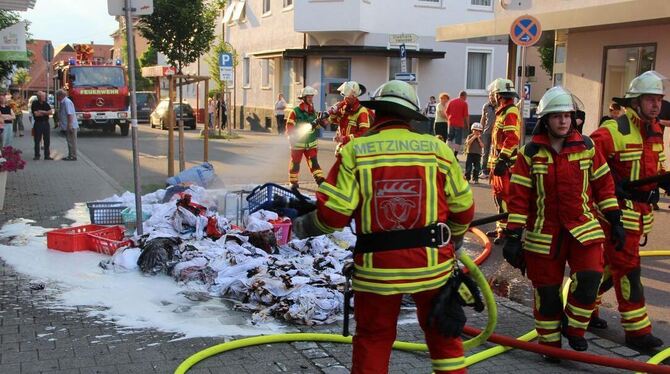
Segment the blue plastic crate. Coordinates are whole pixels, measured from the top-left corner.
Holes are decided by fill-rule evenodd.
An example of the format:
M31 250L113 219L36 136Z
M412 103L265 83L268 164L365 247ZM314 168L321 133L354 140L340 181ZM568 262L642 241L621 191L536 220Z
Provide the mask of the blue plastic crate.
M289 189L273 183L267 183L263 185L255 187L246 198L248 205L249 213L255 212L261 209L267 209L271 207L274 199L278 197L281 198L285 198L287 201L291 199L298 199L297 195Z
M98 201L96 202L88 202L87 206L89 210L90 220L91 224L106 225L115 225L123 223L121 212L126 208L122 202L104 202Z

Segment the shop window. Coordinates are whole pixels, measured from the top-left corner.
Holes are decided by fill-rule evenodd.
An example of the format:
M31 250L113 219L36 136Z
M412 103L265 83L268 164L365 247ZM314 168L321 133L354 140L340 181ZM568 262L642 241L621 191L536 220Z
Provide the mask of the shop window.
M653 70L655 66L656 56L656 45L645 45L641 46L607 47L605 49L603 93L602 107L603 113L607 113L611 98L614 97L623 97L632 79L646 71Z
M485 91L486 86L491 79L491 63L493 50L489 49L468 49L467 54L466 77L466 89L470 91L481 92Z

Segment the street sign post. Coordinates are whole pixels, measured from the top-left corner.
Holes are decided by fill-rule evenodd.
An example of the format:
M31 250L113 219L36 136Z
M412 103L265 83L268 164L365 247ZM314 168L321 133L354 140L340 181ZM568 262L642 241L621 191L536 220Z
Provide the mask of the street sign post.
M400 53L401 65L401 73L407 73L407 57L406 48L405 43L401 44L399 49Z
M134 16L145 15L149 15L153 13L154 8L153 4L153 0L131 0L130 2L131 14ZM108 0L108 14L114 16L124 16L125 14L126 0Z
M535 17L528 15L521 15L512 22L510 29L510 38L516 45L521 47L521 65L525 70L526 62L526 47L532 46L540 40L542 33L541 23ZM526 103L525 99L520 102L520 108L523 114L522 117L526 118L530 117L530 100ZM525 134L525 125L522 119L521 123L520 134L522 134L520 141L520 144L525 144L525 137L522 135ZM523 87L525 91L525 71L522 71L519 87Z
M414 73L409 73L403 72L405 73L396 73L395 75L395 79L398 80L407 82L411 83L415 83L417 81L416 74Z
M526 118L530 118L530 114L531 94L531 85L530 83L526 83L523 87L523 118L528 119Z
M225 81L227 83L232 83L234 80L233 57L232 53L222 52L219 56L219 66L220 72L219 76L221 81Z

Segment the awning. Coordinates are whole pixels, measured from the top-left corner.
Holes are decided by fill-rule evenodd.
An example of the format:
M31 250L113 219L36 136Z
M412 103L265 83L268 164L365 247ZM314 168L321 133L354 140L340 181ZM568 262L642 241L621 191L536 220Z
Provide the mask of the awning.
M670 1L664 0L637 0L631 1L614 2L603 4L544 12L535 12L531 9L523 12L498 12L493 19L482 21L445 26L437 28L436 41L473 41L473 39L508 35L513 21L519 16L527 12L539 20L544 31L555 30L585 28L596 28L614 25L626 25L640 23L658 22L663 19L670 20Z
M25 11L29 8L33 9L37 0L0 0L0 9L4 10Z
M259 51L250 53L248 54L257 58L262 58L267 59L272 58L283 57L283 55L286 50L284 49L277 49L273 50L269 50Z
M308 56L367 56L390 57L399 57L399 49L389 49L385 47L367 46L311 46L305 49L287 49L282 52L282 57L287 58L300 58ZM407 49L407 58L441 59L445 57L446 52L436 51L429 49L425 49L415 50Z

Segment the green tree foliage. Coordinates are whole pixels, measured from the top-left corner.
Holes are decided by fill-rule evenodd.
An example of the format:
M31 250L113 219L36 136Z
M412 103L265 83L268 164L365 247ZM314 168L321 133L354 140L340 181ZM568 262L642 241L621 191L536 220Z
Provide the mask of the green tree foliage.
M554 38L552 37L550 38L543 38L542 42L538 47L538 51L540 55L541 61L541 66L544 71L551 77L553 75L554 53Z
M202 0L154 0L154 14L141 17L138 27L141 33L157 51L165 55L169 63L181 72L183 66L194 62L203 54L210 49L210 45L215 36L215 21L218 9L218 2L211 4Z
M156 49L150 44L149 45L147 49L142 55L140 58L140 63L142 67L151 66L155 66L158 62Z
M0 61L0 80L3 80L9 77L13 72L15 67L21 67L28 68L30 65L30 61ZM6 28L22 20L17 12L8 11L4 10L0 10L0 29ZM28 28L28 24L26 21L26 29Z
M215 82L215 86L217 87L219 92L225 91L225 81L220 81L219 54L225 52L233 54L233 65L237 67L238 61L237 53L230 44L221 39L219 39L215 45L211 49L209 54L205 58L209 68L211 79Z
M12 84L19 87L20 91L22 92L25 86L31 79L31 77L29 73L29 70L25 68L18 68L14 73L12 77Z

